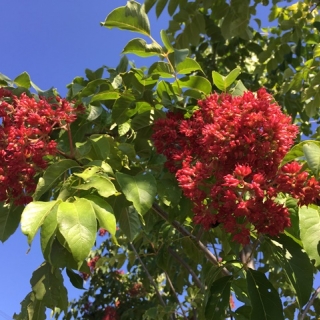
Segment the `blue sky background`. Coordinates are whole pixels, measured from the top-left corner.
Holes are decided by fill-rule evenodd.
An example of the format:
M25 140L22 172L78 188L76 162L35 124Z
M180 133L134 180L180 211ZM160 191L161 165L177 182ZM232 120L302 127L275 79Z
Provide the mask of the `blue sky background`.
M66 86L75 76L84 76L85 67L94 70L104 65L111 67L116 67L121 57L121 51L127 42L138 35L130 32L104 28L99 25L113 9L126 4L126 0L59 0L51 1L37 0L27 1L11 0L2 5L2 13L0 21L1 36L0 41L0 72L12 79L26 70L34 83L42 89L48 89L54 86L63 97L67 91ZM0 288L0 319L11 319L14 312L20 313L20 303L31 289L29 280L33 272L43 261L39 244L39 237L35 238L30 252L27 254L28 246L26 237L19 230L3 244L0 244L0 253L1 257L0 270L1 277ZM168 18L165 13L158 20L152 12L149 16L152 35L156 40L160 40L159 31L167 27ZM69 295L69 299L78 297L82 291L73 288L65 277L65 282ZM261 6L258 17L263 21L263 26L268 26L267 17L269 10ZM137 66L150 65L150 60L146 59L142 60L134 56L128 56L135 61Z

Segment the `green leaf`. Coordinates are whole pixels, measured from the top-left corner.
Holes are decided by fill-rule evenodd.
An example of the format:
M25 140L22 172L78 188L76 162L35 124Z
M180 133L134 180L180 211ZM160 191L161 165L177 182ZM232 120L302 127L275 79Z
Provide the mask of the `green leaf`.
M115 27L124 30L128 30L134 32L140 33L147 36L150 36L150 26L148 17L143 9L145 8L138 3L134 1L128 1L127 6L119 7L114 10L107 16L105 20L101 25L109 28L113 28Z
M21 214L24 208L23 206L17 206L10 204L6 204L2 201L0 204L0 241L4 242L15 232L18 227L20 222Z
M31 86L31 82L29 74L26 72L24 72L22 73L14 79L14 82L17 86L22 87L29 89Z
M46 315L45 313L46 309L45 304L41 301L35 299L35 296L33 292L30 292L24 299L20 304L21 304L21 312L18 314L15 313L13 316L13 319L20 320L44 320L46 319Z
M141 57L149 57L157 55L159 55L159 48L154 48L157 50L149 50L153 48L149 46L144 39L138 38L136 38L129 41L124 48L122 52L122 54L126 54L131 53L129 54L134 54Z
M88 190L92 188L96 189L100 195L106 198L111 196L117 193L117 191L114 185L109 178L106 177L99 174L97 174L92 176L92 177L85 181L85 183L77 186L72 187L79 190Z
M284 319L283 312L282 304L279 295L275 289L269 281L264 274L256 270L248 269L247 272L247 281L248 291L251 302L252 308L251 319L253 320L257 319L262 320L280 320Z
M115 100L119 98L121 96L119 92L113 91L103 91L105 92L100 92L96 94L91 98L91 102L99 101L110 100Z
M313 57L315 58L320 56L320 45L318 45L320 44L316 45L313 51Z
M109 156L111 147L112 147L113 141L111 137L107 135L100 134L95 134L90 136L89 140L98 158L92 160L104 160Z
M319 210L317 206L304 206L299 209L300 236L304 248L310 259L315 261L315 265L316 267L320 266L320 221Z
M225 78L225 83L226 87L228 87L233 84L236 79L241 72L240 68L236 68L232 70Z
M75 288L80 289L84 289L83 284L84 281L83 280L81 276L73 271L72 269L68 269L67 267L66 272L67 276L68 276L70 281Z
M116 178L123 192L127 199L132 202L135 208L139 214L143 215L151 208L156 195L157 190L156 185L156 181L152 174L148 173L141 173L135 176L131 176L123 173L116 173Z
M47 308L53 309L56 307L66 311L68 306L68 302L67 291L63 284L63 278L59 269L52 267L48 262L44 262L38 269L34 271L30 282L33 291L35 295L35 300L41 300Z
M234 88L232 88L231 93L234 96L241 96L245 93L244 92L248 91L246 87L244 85L241 80L238 80Z
M172 46L167 34L165 30L161 30L160 33L161 39L164 45L167 50L167 54L168 53L174 52L174 48Z
M121 211L119 218L119 225L121 229L124 233L128 239L128 241L132 242L139 233L141 230L141 225L138 214L137 213L135 209L131 206L129 207L124 207Z
M113 210L109 203L106 202L106 201L99 197L94 195L89 195L85 197L85 198L91 201L91 205L92 205L99 223L99 227L106 229L111 235L115 235L116 231L116 221L115 217L113 213Z
M89 114L87 118L88 121L92 121L98 118L101 114L103 110L104 109L100 106L96 106L90 105L90 110Z
M177 65L185 60L189 54L189 49L174 49L174 59L175 65Z
M230 288L231 284L232 276L225 276L213 282L208 293L207 292L208 297L207 302L205 308L205 319L210 320L221 319L225 319L225 310L229 307L230 292Z
M76 199L76 201L72 203L63 202L59 206L57 216L59 230L65 239L69 247L74 258L78 262L79 266L88 255L95 242L96 237L97 225L95 213L90 201L86 199Z
M316 177L319 177L320 167L320 148L317 144L310 142L311 143L306 143L304 144L302 149L307 161L309 167L312 171Z
M205 78L200 76L186 76L176 81L181 88L188 88L196 90L201 92L207 95L211 93L211 85L209 81Z
M176 67L177 73L180 74L189 74L192 72L197 71L199 70L203 72L200 65L196 61L192 59L187 57L184 61L180 62Z
M42 252L45 258L49 259L50 254L52 245L57 227L57 213L58 207L57 205L52 208L52 209L46 217L41 227L40 236L41 246Z
M158 19L164 9L168 1L169 0L158 0L156 6L156 15Z
M32 202L27 205L22 213L21 220L21 227L23 234L27 235L28 239L28 244L31 245L34 237L46 218L52 210L56 210L55 206L59 205L62 200L55 200L57 201L44 202L36 201Z
M67 159L65 159L60 161L49 166L46 170L43 176L39 179L37 187L33 197L34 200L39 200L43 194L44 194L48 191L52 190L55 185L63 174L67 171L73 168L78 167L79 167L79 164L73 160Z
M310 297L312 291L313 279L313 267L308 256L298 244L294 240L289 237L284 235L280 235L277 241L273 240L271 241L273 244L271 248L273 255L276 259L283 270L286 276L288 281L292 286L296 297L300 307L300 310L307 303Z
M156 62L150 66L148 73L150 75L157 74L164 78L173 78L174 76L174 71L170 64L165 62Z
M241 72L239 68L236 68L233 70L225 77L221 75L217 72L216 71L212 71L212 75L213 81L216 87L220 90L224 92L226 92L228 88L236 79L240 73Z

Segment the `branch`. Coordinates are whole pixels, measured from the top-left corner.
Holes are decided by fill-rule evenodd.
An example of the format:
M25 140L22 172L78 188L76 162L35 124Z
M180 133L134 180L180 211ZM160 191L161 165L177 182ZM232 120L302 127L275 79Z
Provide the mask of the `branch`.
M306 306L303 312L302 312L300 317L299 320L303 320L307 314L313 303L315 299L316 299L320 292L320 285L313 294L310 300Z
M175 297L179 306L180 306L181 312L182 310L183 318L186 320L188 320L187 315L186 317L185 311L182 306L181 302L180 302L177 294L174 288L169 276L165 270L165 275L171 289L172 290Z
M218 260L217 259L204 244L193 235L178 222L174 220L174 221L171 222L171 225L177 229L182 235L189 237L193 240L200 250L204 252L204 253L207 258L213 265L220 266L220 264ZM168 220L168 215L160 206L155 203L154 203L152 207L155 212L161 217L165 220L170 223ZM225 275L230 275L230 273L226 268L222 268L222 273Z
M156 284L153 279L140 257L133 244L130 242L129 244L132 249L134 252L136 256L136 257L139 261L147 275L148 278L150 282L153 286L159 299L162 306L165 307L166 307L166 305L158 289Z
M191 274L192 278L193 278L194 282L198 288L199 288L203 291L204 290L204 286L203 285L195 273L187 263L173 250L169 247L168 248L168 252L183 266L188 270L189 274Z

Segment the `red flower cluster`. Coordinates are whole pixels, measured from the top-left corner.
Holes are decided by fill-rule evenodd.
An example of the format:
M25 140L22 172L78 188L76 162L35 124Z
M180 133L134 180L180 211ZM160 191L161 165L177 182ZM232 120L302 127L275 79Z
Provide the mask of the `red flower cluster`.
M142 283L136 282L138 283L136 283L130 288L128 292L131 297L140 297L140 296L145 294L145 293Z
M47 99L41 97L37 99L30 97L24 93L19 97L14 95L8 90L0 88L0 116L1 120L0 133L0 202L4 201L13 200L15 205L23 205L32 201L31 195L34 191L36 187L36 182L34 177L36 173L46 168L47 164L43 157L49 155L55 155L57 143L50 139L50 135L54 129L61 128L66 128L66 125L72 122L76 119L77 112L82 111L82 106L75 108L67 101L58 97Z
M222 223L226 231L231 233L236 241L245 244L249 242L250 229L252 224L257 232L276 235L290 225L288 209L274 201L279 192L285 192L300 200L299 204L308 204L318 197L320 189L318 182L314 178L310 179L307 172L301 172L301 166L295 162L286 165L279 172L278 168L284 156L290 149L298 132L297 126L293 125L290 118L282 113L280 108L264 88L255 93L245 92L243 96L232 97L228 94L213 94L204 100L198 102L199 107L188 120L180 113L168 113L166 119L160 119L155 122L153 139L158 152L164 154L167 158L166 166L176 177L185 194L194 204L194 221L207 229L216 223Z
M116 308L111 306L107 306L105 309L104 314L102 318L102 320L118 320L119 318L119 314L118 316Z
M106 229L102 228L100 228L98 232L99 237L100 236L104 236L108 231Z
M88 265L91 271L92 273L96 267L96 264L100 258L100 256L95 256L95 257L87 261L87 265Z

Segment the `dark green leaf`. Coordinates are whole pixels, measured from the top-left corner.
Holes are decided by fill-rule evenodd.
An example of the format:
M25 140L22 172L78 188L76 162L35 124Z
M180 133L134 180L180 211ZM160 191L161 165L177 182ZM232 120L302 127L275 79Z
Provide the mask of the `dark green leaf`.
M168 1L169 0L158 0L156 6L156 15L158 19L164 9Z
M119 92L113 91L106 91L104 92L100 92L96 94L91 98L91 102L107 100L115 100L119 98L121 96Z
M226 310L229 306L230 292L230 288L231 284L232 276L225 276L213 282L210 288L210 291L207 292L208 297L207 299L207 303L205 307L205 319L209 320L222 319L226 318Z
M273 245L271 249L273 253L273 255L277 260L279 264L282 268L286 275L287 279L292 286L296 297L301 309L308 301L310 297L312 291L313 279L313 267L308 256L298 244L292 239L284 235L280 235L276 242L275 240L272 241Z
M156 74L157 74L164 78L173 78L174 76L174 71L170 64L165 62L156 62L150 66L148 73L149 75Z
M83 280L81 276L73 271L72 269L68 269L67 267L66 272L68 276L70 281L75 288L80 289L84 289L83 284Z
M4 242L15 232L19 225L21 214L24 208L23 206L17 206L10 204L6 204L2 201L0 204L0 241Z
M248 269L247 272L247 279L248 291L252 306L252 310L251 317L252 320L276 320L284 320L282 305L279 295L275 289L269 281L264 274L256 270Z

